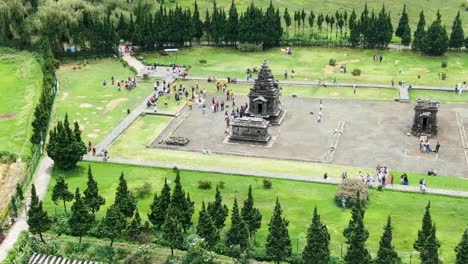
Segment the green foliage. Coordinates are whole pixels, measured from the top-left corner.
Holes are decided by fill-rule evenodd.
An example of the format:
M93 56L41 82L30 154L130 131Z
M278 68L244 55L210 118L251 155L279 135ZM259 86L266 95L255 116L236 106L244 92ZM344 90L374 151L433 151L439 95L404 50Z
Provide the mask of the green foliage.
M181 184L180 177L180 172L178 169L176 172L176 177L174 181L175 185L172 195L171 200L171 204L174 208L174 212L177 216L180 222L185 234L192 225L192 216L194 212L194 203L191 201L189 193L186 197Z
M442 61L441 64L442 69L443 68L447 68L448 64L448 62L446 61Z
M413 243L413 248L418 251L421 251L427 238L430 236L432 228L433 222L432 224L432 219L430 211L430 202L428 202L427 206L426 206L424 215L422 221L422 227L418 232L418 236L417 240Z
M15 153L13 153L6 151L0 151L0 163L9 164L16 162L16 161L18 157Z
M47 145L47 152L49 156L54 160L55 165L65 170L70 169L76 167L77 162L81 160L83 155L86 154L86 147L81 138L81 131L79 130L79 126L77 122L74 123L74 131L71 130L68 120L68 116L66 113L63 123L59 121L54 129L50 131L50 139Z
M198 184L198 188L201 189L205 190L210 189L211 189L212 185L212 182L207 180L201 180L203 181L199 181Z
M364 211L361 200L358 192L358 196L354 205L352 209L352 216L349 222L348 227L344 230L343 235L345 236L348 247L347 252L344 259L346 264L371 264L371 257L365 245L366 241L369 236L369 232L365 229L364 224Z
M125 216L122 212L121 208L120 208L115 204L110 206L107 211L105 216L102 220L101 224L102 232L105 236L111 240L110 245L112 247L115 238L121 237L126 227L126 220Z
M304 261L304 263L309 263L311 259L317 264L328 264L330 257L330 251L329 246L330 236L327 229L326 225L321 223L320 216L317 211L317 207L315 207L312 222L307 232L307 243L302 253L302 258Z
M364 203L369 200L369 194L367 186L359 179L346 179L341 182L336 192L335 196L335 200L337 204L341 204L341 199L344 198L346 199L346 205L350 205L355 204L358 198Z
M52 191L52 201L57 204L58 201L63 201L64 211L66 214L66 202L72 201L74 196L73 195L68 189L68 185L65 181L65 180L64 176L60 176L56 182L56 183Z
M392 244L392 228L390 215L387 220L387 224L384 228L384 232L379 243L380 245L377 255L377 256L373 263L376 264L401 264L402 262L400 258L394 248Z
M212 248L213 248L220 239L219 231L214 224L210 215L207 211L205 207L205 203L203 201L202 203L202 207L199 213L199 217L198 224L196 230L196 234L198 235L205 240L207 247Z
M271 189L272 187L272 181L267 179L263 179L262 184L263 182L263 188L266 189Z
M429 27L424 38L424 44L422 52L428 55L433 55L438 56L442 55L447 51L448 47L448 37L447 32L445 28L442 24L440 18L440 12L437 13L437 18Z
M328 64L331 66L335 66L336 64L336 59L330 59Z
M211 264L215 263L214 259L215 255L213 252L207 250L207 244L204 240L196 235L191 235L186 238L186 243L188 247L187 252L182 261L182 263L187 264Z
M199 62L201 64L206 64L207 62L207 60L205 59L200 59Z
M171 255L174 255L174 248L182 248L184 240L182 229L182 223L179 218L180 214L181 213L177 212L178 208L171 203L167 210L167 213L165 221L162 227L162 239L165 245L171 248Z
M31 200L27 214L28 218L27 219L27 223L29 227L29 231L33 234L39 234L42 242L43 240L42 234L50 229L51 225L51 220L45 210L43 210L42 201L39 201L39 198L37 197L36 190L34 184L32 184L31 191Z
M143 228L141 224L141 220L138 208L136 208L133 218L132 218L130 223L127 227L125 231L125 236L127 240L133 241L144 242L140 239L142 238L141 236L143 232Z
M395 32L395 35L402 38L404 34L405 30L405 29L408 25L409 28L409 22L408 15L406 11L406 3L403 8L403 11L399 21L398 26Z
M262 52L263 50L263 46L260 42L260 44L248 43L239 43L237 47L239 51L244 52Z
M159 229L165 221L165 218L167 214L167 209L169 206L171 202L171 190L168 184L167 183L167 179L164 180L164 185L161 191L161 195L159 197L155 193L153 201L150 207L151 211L148 215L148 219L153 225L156 229Z
M436 237L436 228L435 223L432 227L430 234L426 239L424 243L423 247L420 251L420 257L421 263L428 264L439 264L440 262L438 254L438 250L440 246L440 244Z
M18 209L17 202L14 195L13 197L12 195L9 205L9 214L12 219L16 219L18 216Z
M411 44L411 30L409 26L410 25L406 25L404 29L403 33L401 37L401 44L407 47Z
M237 198L234 198L234 202L232 211L231 220L231 225L230 229L226 232L226 246L230 247L238 245L242 250L248 249L250 245L249 240L249 232L247 226L240 216L238 207Z
M461 20L460 17L460 11L459 11L456 16L453 23L451 34L450 33L449 47L457 49L459 49L463 46L464 42L464 38L465 38Z
M142 199L144 199L149 196L152 190L152 186L151 185L149 182L144 182L142 185L135 188L135 191L137 198Z
M244 205L242 209L241 210L241 216L243 220L246 224L249 231L250 237L254 237L254 235L261 226L262 217L261 213L259 209L254 207L254 200L252 192L252 188L250 184L249 186L248 195L246 200L244 201Z
M426 24L425 20L425 16L423 10L421 10L417 27L416 31L414 33L414 38L412 48L415 51L421 51L425 48L425 44L424 41L426 35L425 24Z
M18 198L21 203L24 199L24 196L22 188L20 184L18 183L17 182L16 189L16 195Z
M352 70L351 74L354 76L360 76L361 74L361 70L358 68L356 68Z
M213 223L217 230L222 230L225 225L225 221L227 217L228 213L229 210L228 210L227 206L222 204L222 197L220 192L218 186L216 188L215 197L215 201L213 202L209 202L207 207L207 211L211 218L213 222Z
M460 243L456 246L455 250L456 254L456 264L461 264L468 263L468 229L466 229L463 234Z
M121 176L119 178L119 184L116 190L115 199L115 204L121 211L124 215L126 217L131 217L136 207L136 200L131 192L131 191L128 190L127 181L125 180L123 172L121 172Z
M81 238L88 233L91 229L93 225L94 221L94 216L89 210L84 203L80 194L79 188L77 187L75 195L75 201L71 209L71 215L68 222L70 227L71 233L74 236L79 236L79 243L81 243Z
M60 237L63 234L69 234L70 232L69 223L68 225L69 218L68 214L64 213L54 215L52 219L52 223L53 222L51 230Z
M274 211L271 219L269 225L269 232L266 243L266 253L275 263L279 263L287 258L291 256L292 252L291 240L289 236L288 227L289 221L284 218L283 219L281 206L277 198Z
M95 212L99 211L100 207L105 204L105 199L100 195L99 194L99 189L97 183L94 179L91 168L90 164L88 167L88 176L87 187L84 192L84 203L92 212L94 216Z

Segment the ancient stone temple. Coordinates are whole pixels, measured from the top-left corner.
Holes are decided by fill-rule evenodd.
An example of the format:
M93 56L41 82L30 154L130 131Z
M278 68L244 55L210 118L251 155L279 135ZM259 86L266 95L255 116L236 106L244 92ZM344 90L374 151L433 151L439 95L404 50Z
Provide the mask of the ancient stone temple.
M437 115L439 104L437 101L426 99L417 99L414 107L415 113L412 128L412 133L417 136L431 135L435 135L437 132Z
M249 93L249 116L259 117L263 118L269 121L271 125L279 125L283 121L285 113L283 109L279 98L280 94L280 89L265 60L258 74L258 77L255 81L254 85L251 89Z
M244 117L240 118L236 118L232 124L231 134L229 138L230 142L248 143L252 143L267 144L271 137L268 131L269 122L261 118L251 117Z

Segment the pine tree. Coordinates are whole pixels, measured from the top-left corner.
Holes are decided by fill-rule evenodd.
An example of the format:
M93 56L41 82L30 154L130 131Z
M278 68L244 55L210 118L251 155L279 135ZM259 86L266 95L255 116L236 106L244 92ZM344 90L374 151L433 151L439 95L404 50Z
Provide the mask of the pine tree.
M66 202L72 201L74 196L73 195L68 189L68 185L65 181L65 179L63 175L61 175L57 180L52 192L52 200L56 205L58 201L62 200L63 202L64 209L65 213L67 212L66 207Z
M192 19L192 22L194 26L194 36L199 42L203 34L203 23L200 18L200 15L197 3L195 0L194 7L194 11Z
M229 16L226 23L226 41L232 45L233 45L237 42L238 34L238 21L239 23L238 13L235 5L234 0L232 0L231 5L229 11Z
M364 210L362 207L362 202L359 197L359 192L358 194L357 201L354 205L352 209L352 217L349 222L348 227L345 229L343 234L347 240L348 247L347 252L344 259L346 264L371 264L371 257L368 251L365 246L365 243L369 235L368 231L364 228Z
M9 214L12 219L16 219L18 216L18 211L17 202L14 195L13 197L12 195L9 205Z
M207 211L213 221L213 222L215 226L218 230L222 230L225 225L225 221L227 217L229 209L228 210L227 206L222 204L222 197L218 186L216 186L215 201L213 202L209 202L207 207Z
M35 185L32 183L31 192L31 200L27 214L28 218L27 223L29 227L29 231L33 234L39 234L41 241L44 242L42 235L42 233L50 229L51 225L51 220L45 210L43 210L42 203L39 199L36 193Z
M427 237L422 249L421 249L420 253L420 257L421 263L426 264L439 264L438 250L440 246L440 244L437 239L436 236L436 228L435 224L434 224L431 229L430 235Z
M24 200L24 196L23 191L20 184L18 183L17 182L16 189L16 194L20 202L22 202Z
M94 216L88 209L84 203L80 194L79 188L77 188L75 195L75 201L71 208L71 215L68 222L71 230L71 235L79 237L79 243L81 243L81 238L89 232L94 222Z
M432 228L432 220L430 212L430 202L428 202L425 211L422 221L422 229L418 231L418 236L417 240L413 243L413 248L418 251L421 251L427 238L430 236Z
M111 240L110 247L112 247L115 238L121 237L126 227L126 219L119 207L114 204L110 206L107 210L106 214L102 221L101 225L102 229L102 233Z
M384 228L384 232L379 243L380 245L377 255L377 256L373 263L376 264L401 264L402 262L400 258L394 248L392 244L392 228L390 215L387 220L387 224Z
M90 209L94 216L95 212L99 211L100 207L105 204L105 199L100 195L99 194L99 190L96 182L93 177L92 171L90 166L89 164L88 171L88 176L87 187L84 192L84 202L86 206Z
M418 51L422 51L424 48L425 50L425 45L424 41L426 33L425 28L425 18L424 13L421 9L419 20L418 22L416 31L414 33L414 37L412 47L413 50Z
M137 207L134 213L134 215L130 223L127 227L125 231L125 235L127 239L132 241L136 241L141 234L142 232L142 228L140 215Z
M232 246L239 245L241 249L246 250L249 246L249 234L248 229L245 223L240 216L238 207L237 198L235 198L234 201L231 218L231 226L226 235L226 244L228 247Z
M165 221L165 219L169 205L171 202L171 190L168 184L167 183L167 179L165 179L165 182L159 197L156 193L154 196L153 202L150 207L151 209L150 213L148 213L148 219L153 225L156 229L159 229Z
M121 210L125 217L131 217L136 207L136 200L133 195L128 189L127 185L127 181L125 180L123 172L122 172L120 177L119 180L119 184L116 190L115 199L115 205Z
M311 9L309 16L308 21L311 31L311 35L313 35L313 28L315 17L315 16L312 10Z
M176 213L184 231L185 234L192 225L192 216L194 212L194 203L190 201L190 196L188 195L186 196L181 184L180 177L180 172L178 169L176 172L176 177L174 181L175 185L172 195L171 200L171 204L174 208L174 212Z
M275 208L271 219L269 225L269 232L266 243L266 253L274 262L279 264L279 263L292 255L292 249L291 242L288 231L288 227L289 221L282 217L282 211L280 203L277 197Z
M438 56L443 55L447 51L448 47L448 41L449 41L447 32L444 26L442 25L440 12L438 10L437 18L429 27L424 38L424 49L422 50L425 54Z
M220 239L219 230L215 227L213 222L210 216L205 207L205 203L203 201L202 203L202 207L199 213L199 218L196 232L200 237L204 239L206 243L209 248L213 248L215 245Z
M176 211L178 210L172 203L167 210L167 214L164 223L162 227L162 238L165 244L171 248L171 255L174 255L174 248L181 248L184 240L182 229L182 225L178 217L179 213Z
M395 35L401 38L403 37L406 26L409 25L409 21L407 12L406 11L406 3L403 8L402 14L399 21L398 26L395 32Z
M289 13L287 8L286 7L283 15L283 16L285 23L286 27L286 31L288 31L291 24L291 17Z
M462 22L460 18L460 11L458 11L457 15L454 20L450 37L449 45L450 47L455 49L459 49L463 46L464 42L464 33L462 25Z
M455 264L464 264L468 263L468 229L466 229L463 234L462 238L460 242L456 247L455 249L456 255L456 260Z
M401 38L401 44L407 47L411 44L411 30L409 26L410 25L407 25L404 30L403 34Z
M317 207L315 207L312 222L307 232L307 243L303 251L302 256L304 263L328 264L330 257L330 251L329 247L330 237L326 225L321 223L320 216L317 211Z
M252 188L250 184L249 186L248 195L246 200L244 201L244 205L242 209L241 210L241 215L243 220L246 224L249 230L250 237L252 238L261 226L262 215L259 209L254 207L254 200L252 192Z

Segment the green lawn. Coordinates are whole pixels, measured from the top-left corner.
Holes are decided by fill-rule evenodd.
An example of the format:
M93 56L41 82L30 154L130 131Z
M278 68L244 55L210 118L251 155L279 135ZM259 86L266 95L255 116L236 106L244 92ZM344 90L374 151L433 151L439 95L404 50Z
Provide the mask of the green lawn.
M437 10L440 9L442 16L442 21L446 26L448 31L450 31L454 17L458 11L461 11L463 24L466 33L468 30L468 23L466 23L466 16L463 16L462 0L453 0L449 1L439 0L433 0L429 1L423 0L414 0L410 2L401 0L384 1L386 10L390 11L394 28L396 29L401 13L404 4L406 3L409 16L410 25L413 33L416 27L419 17L419 11L424 10L426 21L426 25L431 23L435 19ZM383 2L378 0L358 1L337 0L329 1L311 0L307 1L301 0L290 0L286 1L278 0L271 0L276 8L280 8L281 16L287 7L292 18L295 11L305 9L308 15L312 9L315 14L321 13L325 14L333 14L338 10L341 12L347 11L349 16L354 8L359 16L367 1L369 9L376 9L376 14L381 8ZM193 8L194 0L180 0L178 1L165 1L166 5L174 7L176 4L183 7L189 7ZM197 1L203 20L206 8L212 11L212 1ZM244 11L251 3L251 1L245 0L234 0L238 11ZM217 6L226 9L227 14L231 2L230 0L217 0ZM264 10L269 4L270 0L255 0L254 4L259 7L263 7ZM289 31L294 31L294 22ZM317 26L315 22L314 29L317 30ZM306 27L309 25L306 19Z
M83 131L83 141L97 143L104 137L122 120L127 116L127 109L133 109L142 102L151 93L153 86L151 81L138 83L137 88L127 92L123 87L121 92L118 92L116 86L111 86L111 75L117 80L125 80L134 74L128 68L124 68L121 63L113 59L102 59L100 60L90 60L88 66L78 69L72 69L80 62L68 63L62 66L57 72L58 79L60 80L60 91L56 99L54 121L57 119L62 119L66 112L71 120L78 120ZM103 87L103 80L106 80L107 86Z
M350 215L348 210L344 211L333 204L333 197L337 187L333 185L318 184L283 180L272 180L273 190L265 190L261 188L261 178L249 177L188 171L181 171L183 187L195 202L197 212L202 200L209 201L213 199L214 190L201 190L197 188L199 180L210 180L215 184L219 181L225 181L225 187L222 191L224 200L228 206L232 207L233 198L237 197L241 201L245 199L248 185L253 185L255 201L263 215L262 227L256 236L260 246L264 244L267 234L267 225L269 221L276 197L279 197L283 207L285 216L290 220L289 231L294 242L298 239L300 248L304 247L306 230L309 224L314 206L318 206L319 211L330 232L334 254L338 254L339 244L345 242L342 233L348 222ZM411 252L413 243L420 225L425 205L431 200L433 218L437 225L437 236L441 243L440 253L445 263L451 263L454 259L453 248L460 239L468 221L468 199L389 191L379 192L371 189L371 199L365 218L366 226L370 233L367 245L372 248L378 248L378 241L387 216L392 216L394 227L394 243L397 251ZM140 186L145 182L151 183L153 192L159 192L165 177L169 180L172 189L174 176L172 170L166 169L130 166L111 164L81 162L77 169L65 172L55 169L49 189L51 189L58 175L65 175L71 190L79 187L84 190L87 178L86 174L88 165L91 164L95 178L98 182L100 192L106 199L106 206L112 205L120 171L124 171L130 190ZM138 206L142 217L145 219L152 199L152 195L139 200ZM51 213L62 211L62 206L52 204L50 190L45 199L45 208ZM105 214L105 210L100 210L97 215L99 219ZM198 211L194 217L194 221L198 220Z
M4 50L0 50L0 93L1 97L0 110L0 150L7 150L21 155L29 153L30 137L32 131L31 124L34 117L34 108L39 97L42 81L42 73L40 65L36 60L33 54L24 51Z
M247 68L259 67L266 58L276 78L283 80L285 69L289 73L294 69L296 76L295 80L314 80L322 79L330 84L335 76L338 82L374 83L383 84L390 84L393 78L396 83L402 79L408 84L418 85L451 86L465 79L468 74L468 56L464 53L450 53L444 56L438 57L423 56L409 51L381 51L354 49L310 48L293 47L291 56L281 54L279 47L263 52L243 53L231 48L196 47L180 50L176 56L162 56L158 53L145 53L141 55L145 61L153 63L175 63L193 66L189 75L204 77L212 76L224 78L228 76L241 78L245 78L245 73ZM337 63L344 63L347 67L347 74L340 73L339 67L332 68L327 65L331 58L336 59ZM384 55L382 63L373 62L372 57L375 53ZM362 69L361 76L357 77L351 75L351 71L356 68ZM438 76L440 72L447 72L447 80L440 80ZM448 65L445 69L441 67L441 61L447 61ZM199 64L200 59L207 59L207 64ZM400 69L403 73L399 74Z
M412 101L417 99L420 98L427 98L437 100L440 102L460 102L467 103L468 101L468 92L463 92L462 95L455 94L454 92L443 91L439 91L417 90L411 90L410 93L410 98Z

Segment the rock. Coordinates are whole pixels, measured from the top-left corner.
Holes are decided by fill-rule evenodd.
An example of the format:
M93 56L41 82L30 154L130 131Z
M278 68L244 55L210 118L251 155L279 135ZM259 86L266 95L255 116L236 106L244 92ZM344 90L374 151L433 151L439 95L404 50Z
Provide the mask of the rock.
M172 145L185 146L189 143L189 139L185 137L170 137L164 142L168 145Z

